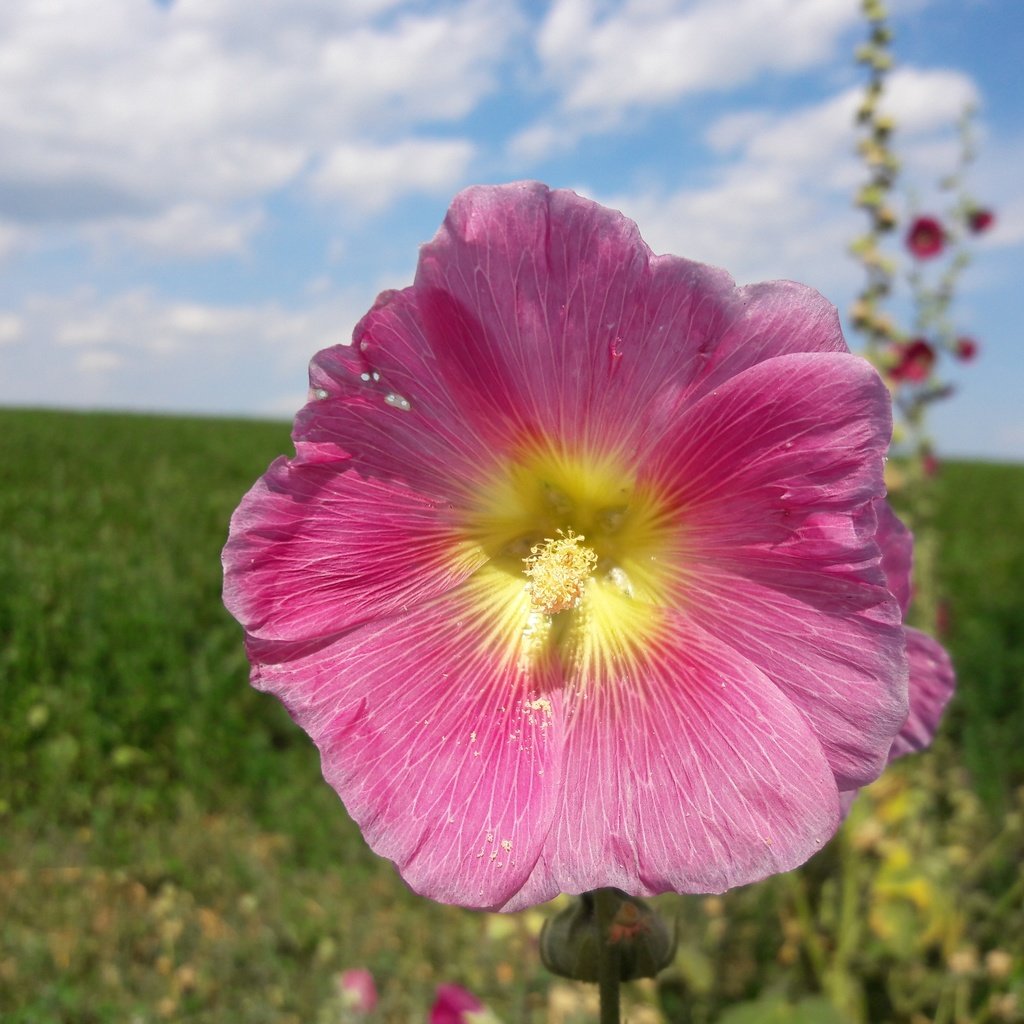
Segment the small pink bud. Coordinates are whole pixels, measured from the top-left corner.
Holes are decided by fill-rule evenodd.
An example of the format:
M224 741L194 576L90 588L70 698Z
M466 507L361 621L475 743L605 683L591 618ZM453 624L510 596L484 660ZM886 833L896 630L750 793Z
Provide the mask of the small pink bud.
M378 995L373 977L369 970L362 968L354 968L344 971L339 977L337 983L343 1002L346 1008L358 1014L368 1014L374 1010L377 1004Z
M453 984L443 984L438 986L435 1001L429 1013L429 1024L470 1024L471 1018L467 1015L479 1015L484 1009L484 1005L479 998L467 990Z

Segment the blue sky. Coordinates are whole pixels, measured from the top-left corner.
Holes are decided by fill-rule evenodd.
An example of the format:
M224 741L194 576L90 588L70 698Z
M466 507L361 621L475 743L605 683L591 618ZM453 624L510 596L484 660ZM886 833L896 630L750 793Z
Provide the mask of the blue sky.
M635 218L652 248L723 265L741 282L788 277L813 284L845 312L862 279L845 246L864 225L850 198L865 174L855 156L850 114L865 76L851 54L866 32L855 0L279 0L257 5L247 0L4 0L0 19L0 404L288 417L304 402L306 363L318 348L343 341L379 290L410 283L419 244L433 235L453 194L467 183L536 178L598 198ZM956 160L955 122L966 102L978 103L980 152L969 179L974 193L997 211L997 226L979 240L953 318L983 346L976 364L948 367L958 394L931 414L942 453L1024 461L1024 357L1019 300L1024 273L1024 73L1020 72L1024 6L1019 0L897 0L892 5L897 63L886 102L900 126L894 140L905 165L902 200L929 211L938 202L933 184Z

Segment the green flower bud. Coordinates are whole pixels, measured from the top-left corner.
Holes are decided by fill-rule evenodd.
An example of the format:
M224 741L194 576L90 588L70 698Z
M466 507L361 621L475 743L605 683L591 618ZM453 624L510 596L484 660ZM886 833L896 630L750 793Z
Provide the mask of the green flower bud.
M570 906L546 922L540 936L541 960L552 973L571 979L597 982L600 944L604 943L616 947L622 982L654 976L671 962L675 951L675 934L649 905L618 890L606 890L617 902L610 923L602 934L594 892L584 893Z

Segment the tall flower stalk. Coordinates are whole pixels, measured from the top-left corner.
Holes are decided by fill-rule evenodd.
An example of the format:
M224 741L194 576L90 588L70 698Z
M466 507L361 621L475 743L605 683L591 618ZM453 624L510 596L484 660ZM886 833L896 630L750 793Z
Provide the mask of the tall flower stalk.
M894 64L888 13L882 0L863 0L863 12L868 25L868 40L857 49L856 59L868 69L868 80L856 117L861 130L858 149L869 174L855 201L868 217L866 231L853 242L850 250L863 266L866 280L850 312L852 324L864 337L864 354L881 371L893 397L895 424L887 482L911 522L917 537L915 622L932 632L938 630L940 605L936 577L933 479L938 465L926 417L931 405L952 395L952 387L943 379L944 357L967 361L975 357L978 346L974 339L957 331L951 312L961 277L970 260L969 239L991 227L994 214L979 205L967 190L966 174L975 157L973 130L975 111L969 107L958 122L960 145L956 168L938 182L941 194L947 197L941 216L916 210L903 228L902 243L912 262L908 274L900 278L898 260L885 243L902 226L894 205L901 164L892 143L896 122L884 109L885 88ZM907 328L900 325L890 310L900 284L907 288L911 311Z

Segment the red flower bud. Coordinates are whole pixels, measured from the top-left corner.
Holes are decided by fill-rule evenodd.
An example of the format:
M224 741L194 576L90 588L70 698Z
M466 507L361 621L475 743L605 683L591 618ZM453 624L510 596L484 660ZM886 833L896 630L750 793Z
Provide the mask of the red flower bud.
M987 230L995 223L995 215L991 210L983 208L975 208L968 213L967 220L968 226L973 233L978 234Z
M940 222L935 218L928 216L920 216L913 221L906 237L906 245L910 252L918 259L925 259L933 257L941 253L945 243L945 232Z
M921 383L929 377L936 359L935 351L925 339L917 338L910 342L894 347L895 364L889 369L889 375L894 381Z
M954 345L954 353L959 360L966 362L972 361L977 356L978 350L978 343L972 338L964 336L957 339Z

